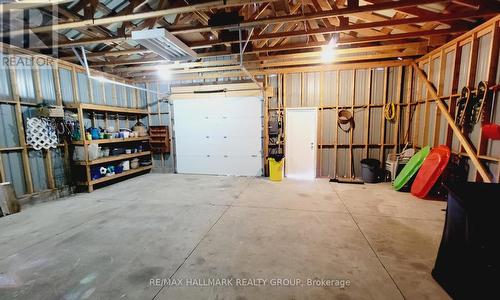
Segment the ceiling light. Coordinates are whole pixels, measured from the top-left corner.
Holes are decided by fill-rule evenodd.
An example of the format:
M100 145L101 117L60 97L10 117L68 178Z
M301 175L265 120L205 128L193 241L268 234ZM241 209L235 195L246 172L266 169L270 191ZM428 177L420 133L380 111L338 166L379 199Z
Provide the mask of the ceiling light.
M332 49L323 49L322 53L321 54L321 58L322 62L326 63L330 63L334 61L336 54L335 56L335 51Z
M170 80L171 78L171 74L170 70L171 68L167 65L160 65L156 67L157 71L157 74L160 79L165 80Z
M324 46L321 55L321 60L325 63L332 63L336 56L335 49L337 47L338 35L334 35L331 39L328 44Z
M197 58L197 53L195 52L171 33L162 28L157 28L155 29L137 31L132 31L132 39L141 45L168 60L173 61L182 61L193 60Z

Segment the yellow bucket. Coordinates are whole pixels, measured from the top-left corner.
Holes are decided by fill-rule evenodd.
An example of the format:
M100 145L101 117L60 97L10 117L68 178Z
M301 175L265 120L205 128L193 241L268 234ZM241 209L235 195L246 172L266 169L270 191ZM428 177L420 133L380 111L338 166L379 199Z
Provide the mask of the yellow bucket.
M275 181L282 181L283 177L283 158L279 161L277 161L273 158L268 158L269 164L269 174L270 180Z

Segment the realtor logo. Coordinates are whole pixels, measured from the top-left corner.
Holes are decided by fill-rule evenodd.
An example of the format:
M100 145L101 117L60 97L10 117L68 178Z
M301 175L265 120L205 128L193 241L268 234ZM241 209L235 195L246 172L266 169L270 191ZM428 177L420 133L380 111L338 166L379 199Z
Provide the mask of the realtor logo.
M41 33L35 33L36 29L43 26L52 26L58 23L59 12L58 5L59 4L71 1L65 0L0 0L0 32L1 42L17 47L37 51L51 56L57 54L58 31L52 31Z

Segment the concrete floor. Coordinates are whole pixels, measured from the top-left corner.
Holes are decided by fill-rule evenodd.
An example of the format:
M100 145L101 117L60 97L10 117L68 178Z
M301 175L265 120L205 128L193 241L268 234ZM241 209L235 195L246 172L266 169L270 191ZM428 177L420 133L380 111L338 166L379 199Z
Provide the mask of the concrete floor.
M430 275L443 228L445 202L419 200L408 194L392 191L389 184L361 185L332 184L322 178L311 182L286 180L276 184L263 178L248 178L163 174L149 174L95 191L33 206L16 215L0 218L0 299L291 299L449 299ZM350 282L349 287L327 286L308 286L308 279L332 279L341 281L315 282L324 285ZM169 279L171 285L151 284L150 279ZM210 279L217 280L212 285L200 286Z

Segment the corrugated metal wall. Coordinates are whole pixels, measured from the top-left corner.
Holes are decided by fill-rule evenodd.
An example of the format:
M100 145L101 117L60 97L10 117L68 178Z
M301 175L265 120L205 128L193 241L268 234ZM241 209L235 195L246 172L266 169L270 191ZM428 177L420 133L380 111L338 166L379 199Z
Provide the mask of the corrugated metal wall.
M36 151L25 144L24 131L19 129L18 122L24 124L27 118L35 115L35 106L39 103L44 102L54 104L70 103L79 101L83 102L130 107L136 107L136 90L129 88L124 88L108 83L104 84L95 80L90 81L82 68L68 63L52 60L38 60L36 64L17 63L13 65L7 65L1 58L0 75L0 181L11 181L18 196L66 187L70 182L68 159L64 144L60 144L58 148L47 151ZM119 114L117 116L108 115L108 120L114 122L116 117L120 120L120 126L131 127L135 122L134 118L127 120L127 116ZM104 114L95 114L94 119L97 126L105 126ZM23 52L23 54L16 53L11 57L28 61L32 58ZM85 118L86 126L90 126L91 120L88 114ZM148 123L146 117L143 123ZM120 79L113 76L113 80ZM112 77L105 74L101 74L107 77Z
M404 122L399 112L393 121L387 121L384 117L384 104L392 102L396 105L397 111L402 112L405 105L402 101L403 94L401 90L405 72L403 67L384 67L376 68L328 71L277 74L268 77L268 85L273 86L276 94L269 102L269 116L275 115L283 109L297 107L315 107L319 109L319 120L318 163L319 177L331 177L337 174L341 176L349 176L351 167L350 156L351 148L353 157L355 174L359 177L361 170L360 160L367 157L384 160L387 154L396 150L400 138L397 134L399 123ZM352 142L349 134L339 129L337 125L337 114L340 109L346 109L352 112L355 124L352 134ZM274 147L270 145L270 153Z
M438 93L447 106L454 109L455 103L463 87L468 86L474 94L480 81L489 81L490 86L498 85L500 77L500 71L497 65L489 65L499 57L498 48L493 41L494 23L487 28L480 31L466 33L454 43L447 45L420 59L419 64L438 91ZM415 102L417 118L412 121L412 126L416 129L411 133L412 140L416 147L420 148L426 145L436 146L440 144L446 144L450 146L453 152L467 158L465 151L461 148L458 138L452 133L443 115L438 108L434 100L430 96L425 94L425 89L417 89L413 90L412 98ZM499 181L500 141L486 141L486 147L482 146L481 127L481 122L475 124L467 135L482 162L490 172L495 182ZM492 123L500 124L499 91L491 92L488 102L490 109ZM468 163L470 167L468 181L474 181L481 179L472 163ZM424 85L422 81L414 74L413 78L414 86ZM429 61L432 65L429 70ZM442 71L442 78L439 77Z
M152 126L165 125L171 128L170 105L165 96L169 94L171 85L191 84L194 81L187 81L183 82L177 81L153 81L146 83L136 83L136 86L157 92L155 93L137 90L135 93L136 94L137 104L139 108L147 109L149 112L149 116L140 120L140 121L147 126L151 125ZM173 172L174 168L173 155L169 154L153 154L153 162L156 171L163 172ZM129 103L132 95L132 89L127 89L124 100L126 98ZM162 96L157 95L162 92Z

